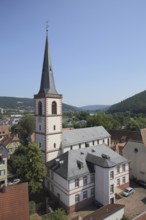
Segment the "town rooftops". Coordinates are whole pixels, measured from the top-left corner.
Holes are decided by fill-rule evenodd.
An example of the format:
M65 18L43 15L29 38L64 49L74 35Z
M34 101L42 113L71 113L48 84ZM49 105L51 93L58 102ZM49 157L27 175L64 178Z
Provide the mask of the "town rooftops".
M92 127L76 129L71 130L67 131L64 131L62 137L62 144L63 148L73 145L92 141L95 140L99 140L105 138L109 138L110 136L110 134L105 130L103 126L99 126L97 127Z
M125 205L124 207L124 205L116 204L110 204L105 206L104 206L99 209L98 209L94 212L93 212L90 214L86 216L82 217L78 216L72 219L73 220L91 220L89 219L96 220L104 220L105 218L108 219L108 217L109 217L115 213L122 209L124 210Z
M96 165L104 168L108 168L113 167L119 164L126 163L129 161L115 152L107 146L103 144L101 145L97 145L92 147L88 147L83 149L73 150L68 151L55 159L52 160L46 163L47 167L59 175L68 180L76 178L80 176L88 174L92 171L93 173L93 165Z
M5 220L18 220L16 219L23 220L29 220L29 208L28 201L29 203L28 192L28 184L26 183L22 183L20 184L9 186L4 189L3 188L3 192L0 192L0 219Z

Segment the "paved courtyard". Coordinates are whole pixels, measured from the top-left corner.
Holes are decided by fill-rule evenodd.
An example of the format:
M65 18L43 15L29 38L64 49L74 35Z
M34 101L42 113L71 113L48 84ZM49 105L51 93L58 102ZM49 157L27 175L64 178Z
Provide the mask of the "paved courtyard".
M138 186L136 184L134 185L130 186L134 188L134 194L129 196L130 197L123 197L115 202L118 204L122 204L125 205L125 215L130 218L128 219L131 220L135 217L142 213L142 212L146 211L146 189L143 188ZM94 206L84 211L75 212L68 216L68 218L69 220L73 217L78 216L76 215L81 215L82 217L87 215L93 212L98 208Z
M123 197L120 199L116 201L116 203L125 205L125 215L131 219L132 219L144 211L146 211L146 189L143 188L136 185L133 186L133 187L135 191L134 190L134 194L129 196L130 197Z

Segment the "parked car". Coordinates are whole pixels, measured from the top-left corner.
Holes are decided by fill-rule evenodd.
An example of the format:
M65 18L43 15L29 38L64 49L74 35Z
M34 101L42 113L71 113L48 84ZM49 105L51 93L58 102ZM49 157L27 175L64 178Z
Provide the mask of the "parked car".
M8 182L8 185L14 185L19 183L20 181L20 179L13 179L15 180L10 180L12 181Z
M145 188L146 188L146 182L142 180L137 180L137 183L141 186Z
M124 188L123 194L125 197L129 196L134 193L134 189L130 187L129 187L125 189Z

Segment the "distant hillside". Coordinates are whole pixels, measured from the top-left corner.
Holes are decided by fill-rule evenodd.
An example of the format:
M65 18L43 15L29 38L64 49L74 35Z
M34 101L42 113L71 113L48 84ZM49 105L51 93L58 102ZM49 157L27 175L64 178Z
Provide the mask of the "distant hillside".
M30 98L26 98L10 97L0 97L0 108L9 109L33 109L34 107L34 100Z
M34 108L34 99L30 98L26 98L10 97L0 97L0 108L9 109L19 109L32 110L33 112ZM63 103L63 111L79 111L80 109L76 107L69 105Z
M124 100L119 103L112 105L108 110L108 112L114 113L115 112L124 112L128 111L132 113L146 113L146 90L144 91Z
M83 110L88 111L105 111L111 106L107 105L88 105L87 106L79 107Z

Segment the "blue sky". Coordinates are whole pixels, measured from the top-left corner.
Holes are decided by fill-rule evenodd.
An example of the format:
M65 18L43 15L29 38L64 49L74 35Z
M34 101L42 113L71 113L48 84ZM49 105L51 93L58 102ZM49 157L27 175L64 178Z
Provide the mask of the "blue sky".
M146 86L146 0L12 0L0 0L0 74L1 78L0 91L0 96L24 97L31 98L39 91L42 67L46 33L45 28L47 19L49 24L49 42L54 75L57 91L63 95L63 102L69 104L77 106L96 104L114 104L145 90Z

